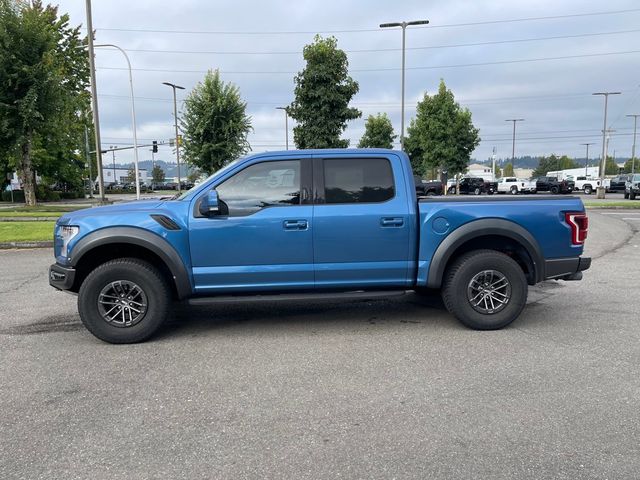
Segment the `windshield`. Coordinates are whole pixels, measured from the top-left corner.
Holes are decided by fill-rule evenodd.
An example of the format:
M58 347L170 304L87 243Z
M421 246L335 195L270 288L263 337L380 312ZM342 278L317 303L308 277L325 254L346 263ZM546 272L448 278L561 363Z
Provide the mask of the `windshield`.
M197 187L203 183L207 182L215 176L223 173L227 171L237 164L237 163L246 157L242 157L231 162L226 165L212 174L203 181L199 183L190 189L178 194L174 195L170 200L181 200L185 198L190 193L192 189Z
M637 174L633 175L633 176L631 181L635 182L640 181L640 174Z

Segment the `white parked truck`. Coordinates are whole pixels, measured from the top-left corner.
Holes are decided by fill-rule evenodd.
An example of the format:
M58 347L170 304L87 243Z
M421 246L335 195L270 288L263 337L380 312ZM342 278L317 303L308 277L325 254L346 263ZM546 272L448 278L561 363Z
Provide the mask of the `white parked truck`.
M504 177L497 180L497 193L509 193L514 195L520 193L536 193L536 182L526 179L519 179L515 177Z

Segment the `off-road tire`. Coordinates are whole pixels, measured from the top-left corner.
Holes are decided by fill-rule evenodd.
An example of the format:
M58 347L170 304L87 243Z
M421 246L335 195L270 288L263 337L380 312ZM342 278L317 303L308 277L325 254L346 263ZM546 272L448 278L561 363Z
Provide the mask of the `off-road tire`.
M148 262L134 258L120 258L104 263L93 270L83 282L80 288L78 298L78 309L83 324L96 337L106 342L116 344L136 343L144 341L151 337L161 326L165 320L172 300L171 290L165 276L156 268ZM129 282L134 284L142 290L147 300L147 305L142 318L130 326L116 326L106 320L100 312L99 301L101 292L110 284L117 281Z
M517 195L518 193L518 188L516 186L512 186L510 189L510 194L513 195Z
M502 253L492 250L475 250L465 254L453 262L447 269L443 282L442 297L446 307L461 323L470 328L478 330L493 330L502 328L514 321L521 313L526 303L528 292L528 284L522 268L510 257ZM468 291L473 278L478 274L487 270L497 271L507 279L511 289L511 295L505 306L500 310L494 313L481 313L475 310L470 301Z
M550 189L550 193L554 194L558 194L559 192L559 187L557 186L552 186Z
M593 191L592 186L588 185L584 187L584 193L588 195L592 194Z

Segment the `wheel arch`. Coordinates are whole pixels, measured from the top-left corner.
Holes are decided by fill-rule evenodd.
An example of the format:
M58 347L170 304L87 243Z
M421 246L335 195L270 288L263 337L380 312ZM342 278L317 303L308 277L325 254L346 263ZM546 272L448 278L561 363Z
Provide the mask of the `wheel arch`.
M138 258L149 262L161 270L167 277L176 298L180 299L188 297L192 291L189 275L183 261L175 249L164 239L149 231L133 227L113 227L95 231L80 239L71 252L70 264L76 269L76 276L71 291L77 292L86 277L96 266L116 258Z
M450 233L440 244L436 250L430 263L426 287L431 288L440 288L446 270L449 264L460 255L472 250L481 249L492 249L507 254L516 260L525 273L528 283L532 285L544 279L544 257L541 249L535 238L523 227L510 221L502 219L482 219L473 221L462 226Z

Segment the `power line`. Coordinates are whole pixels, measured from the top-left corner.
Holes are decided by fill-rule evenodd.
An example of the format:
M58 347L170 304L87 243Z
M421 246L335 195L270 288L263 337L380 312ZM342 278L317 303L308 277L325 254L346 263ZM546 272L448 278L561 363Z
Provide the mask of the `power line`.
M629 50L631 51L610 52L587 54L552 57L544 57L529 59L522 59L498 61L473 63L429 66L407 67L407 70L424 70L454 68L496 65L547 61L562 60L578 58L589 58L607 56L633 54L640 53L640 50ZM136 71L167 73L193 73L202 74L207 73L207 70L189 70L167 69L133 68ZM220 73L227 74L284 74L291 75L296 74L299 72L291 71L226 71L220 70ZM374 72L397 71L401 68L390 67L388 68L356 69L349 70L352 72ZM120 67L96 67L100 70L127 70L126 68Z
M528 42L549 40L578 38L598 36L614 35L640 32L640 28L639 29L626 30L606 32L597 32L580 34L516 39L489 41L482 42L438 45L413 47L407 47L406 50L422 50L465 47ZM124 49L128 52L168 54L192 54L215 55L300 55L302 51L203 51L181 50L138 49ZM400 51L402 48L383 48L379 49L365 49L343 50L347 53L368 53L391 52Z
M336 30L314 31L213 31L179 30L145 29L125 28L96 28L102 31L112 31L146 33L183 34L201 34L224 35L292 35L325 34L376 32L385 31L377 28L373 29L356 29ZM497 24L558 19L584 17L618 14L631 13L640 11L640 9L631 9L560 15L497 20L489 20L485 21L435 25L423 26L418 26L414 28L447 28Z

